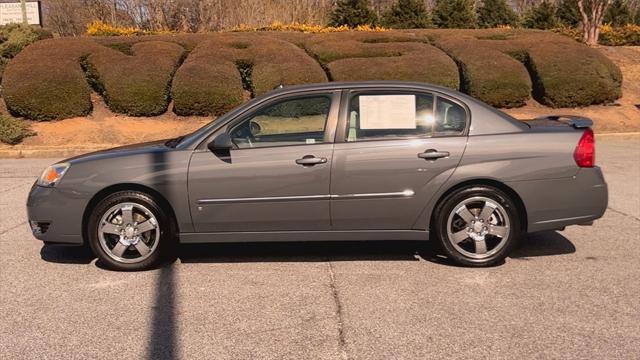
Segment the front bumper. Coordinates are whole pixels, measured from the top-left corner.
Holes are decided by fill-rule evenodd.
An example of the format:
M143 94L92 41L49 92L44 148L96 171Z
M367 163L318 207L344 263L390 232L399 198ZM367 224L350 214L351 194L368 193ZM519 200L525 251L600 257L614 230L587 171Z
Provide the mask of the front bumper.
M75 244L79 245L83 244L82 229L82 222L83 212L86 205L85 201L72 191L68 191L54 187L43 187L33 184L27 200L27 208L28 222L30 226L34 237L45 242L67 244Z

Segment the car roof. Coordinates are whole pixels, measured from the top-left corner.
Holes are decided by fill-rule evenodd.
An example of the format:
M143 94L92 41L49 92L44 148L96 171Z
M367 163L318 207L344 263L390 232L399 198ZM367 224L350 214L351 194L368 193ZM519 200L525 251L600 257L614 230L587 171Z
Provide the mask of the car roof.
M296 85L283 85L267 93L269 95L307 91L324 90L356 89L379 88L393 88L400 89L404 88L409 89L417 89L415 88L443 93L451 96L468 98L464 94L450 88L421 82L397 81L365 81L343 82L332 82Z

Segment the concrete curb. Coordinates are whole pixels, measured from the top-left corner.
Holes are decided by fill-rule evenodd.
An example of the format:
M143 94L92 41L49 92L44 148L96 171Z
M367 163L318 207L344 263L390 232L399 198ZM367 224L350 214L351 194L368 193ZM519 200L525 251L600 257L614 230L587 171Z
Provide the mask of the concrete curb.
M65 158L85 154L90 152L102 150L119 146L123 146L120 144L110 144L105 146L85 147L27 147L13 148L15 147L0 148L0 158Z

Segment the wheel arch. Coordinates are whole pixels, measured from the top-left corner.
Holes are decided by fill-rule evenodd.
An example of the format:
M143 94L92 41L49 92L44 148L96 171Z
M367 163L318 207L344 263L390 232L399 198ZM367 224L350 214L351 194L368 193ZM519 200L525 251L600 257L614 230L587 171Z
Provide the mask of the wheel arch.
M475 179L470 179L454 184L441 193L436 202L434 202L429 215L429 219L427 225L430 230L435 218L435 210L448 195L462 188L473 186L489 186L494 187L506 193L515 204L520 218L522 232L527 232L528 221L526 208L522 199L516 191L505 183L494 179L486 178L477 178Z
M84 210L82 218L82 239L84 244L86 244L88 239L87 228L90 214L100 201L112 194L119 191L137 191L148 195L158 202L158 204L171 218L176 233L179 233L179 229L176 214L173 208L167 199L158 191L150 187L144 185L133 183L119 183L104 188L96 193L87 204Z

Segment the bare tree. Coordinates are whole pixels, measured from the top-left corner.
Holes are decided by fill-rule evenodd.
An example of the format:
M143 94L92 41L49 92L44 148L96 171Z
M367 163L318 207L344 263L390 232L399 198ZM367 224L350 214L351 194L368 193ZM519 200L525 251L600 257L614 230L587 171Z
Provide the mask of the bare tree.
M587 5L584 0L577 0L578 7L581 15L582 20L581 23L583 35L583 42L588 45L591 46L597 45L600 31L599 27L601 25L607 8L610 4L612 0L590 0Z

